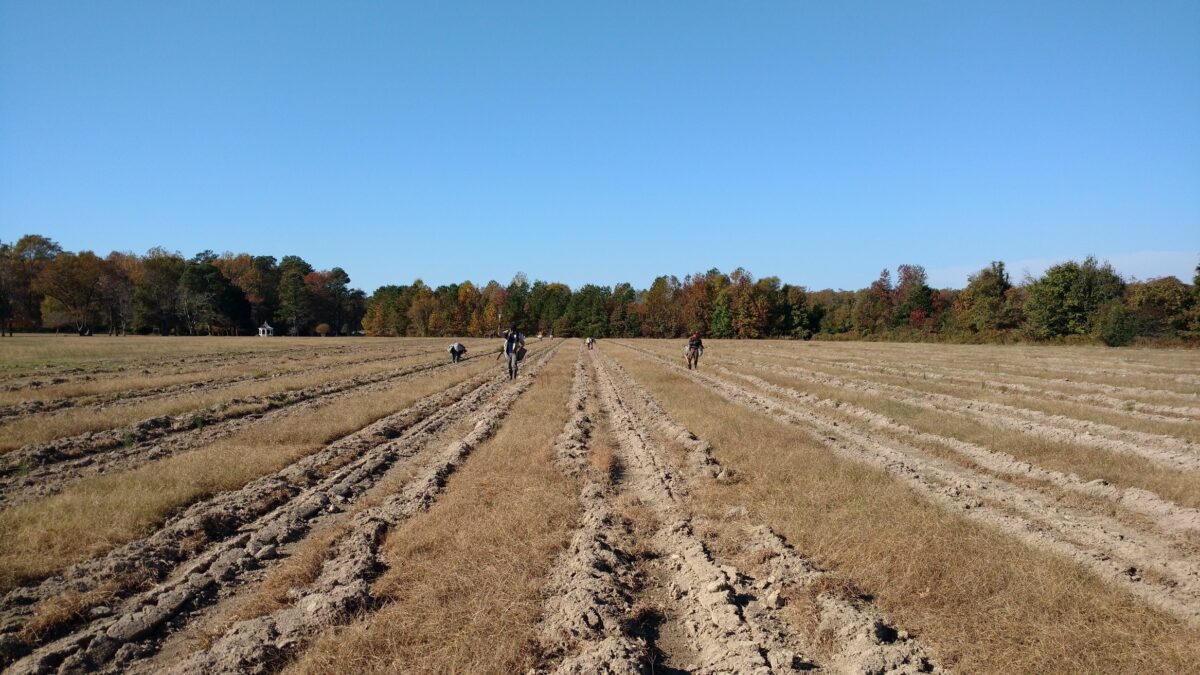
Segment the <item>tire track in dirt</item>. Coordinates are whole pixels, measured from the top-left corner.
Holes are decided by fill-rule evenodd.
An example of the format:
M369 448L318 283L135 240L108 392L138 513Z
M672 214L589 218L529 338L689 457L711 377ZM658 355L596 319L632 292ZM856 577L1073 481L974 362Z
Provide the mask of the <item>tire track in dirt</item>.
M831 576L800 555L768 527L759 524L743 534L745 546L765 553L756 579L732 567L720 567L737 598L750 600L742 605L742 614L759 626L758 634L771 635L786 644L782 654L776 658L767 653L771 670L787 672L791 667L810 668L813 663L799 661L789 647L812 654L820 652L826 668L841 672L895 673L942 672L933 662L926 648L907 634L892 627L860 598L849 598L833 590L840 586L830 582ZM688 457L685 461L695 479L718 479L725 473L711 455L711 446L668 415L650 392L610 357L603 355L601 382L610 388L611 405L622 406L626 422L645 447L651 447L653 440L644 433L647 417L668 438L682 444ZM794 632L775 612L785 601L781 591L791 595L808 595L818 617L806 639L786 635ZM693 455L706 458L699 471ZM701 542L692 534L691 539L703 549Z
M732 359L728 362L771 372L777 372L803 381L890 398L898 402L931 411L957 413L1008 430L1035 435L1048 440L1070 442L1121 454L1133 455L1173 470L1200 470L1200 445L1177 437L1123 429L1115 426L1002 404L922 391L896 385L860 380L852 380L826 375L804 368L771 364L748 363Z
M115 611L93 619L72 633L43 646L12 666L12 672L74 672L95 669L111 662L122 669L133 659L152 655L161 640L223 594L237 593L247 575L277 559L280 546L307 534L312 520L324 513L344 511L373 486L389 467L401 460L419 461L422 452L447 428L465 416L482 410L484 418L498 407L507 409L510 402L493 403L505 389L507 378L490 372L447 391L427 397L411 408L372 425L325 450L320 464L307 458L272 476L189 509L187 516L151 537L168 548L189 537L181 531L203 526L203 520L220 519L223 532L199 553L174 561L127 554L119 557L134 564L160 563L164 569L157 576L165 580L149 590L124 600ZM348 462L323 477L321 467L350 458ZM110 574L121 561L106 560L104 570ZM104 575L93 574L88 580L92 585ZM143 543L140 553L155 552Z
M229 400L203 410L181 415L150 418L126 427L82 434L41 444L31 445L0 455L0 506L51 494L81 478L130 468L228 436L254 423L296 413L360 391L380 388L450 366L447 361L439 360L297 390Z
M782 358L800 363L815 363L822 367L848 371L869 376L887 376L927 380L933 382L943 382L956 387L970 386L977 387L985 381L993 393L1016 393L1071 403L1082 403L1101 411L1114 411L1144 420L1177 422L1200 420L1200 407L1148 403L1130 398L1122 398L1111 394L1150 393L1168 393L1159 391L1099 384L1084 384L1064 379L1041 378L1010 373L1001 375L991 372L942 365L932 366L917 364L910 370L840 359L822 358L811 355L800 356L779 351L750 350L750 354L774 359ZM1049 385L1060 386L1069 391L1048 387Z
M635 638L625 629L634 613L634 596L638 584L628 525L611 509L609 491L588 464L589 445L595 420L593 386L582 351L575 366L568 408L572 413L555 444L556 463L564 475L582 477L580 522L567 548L555 562L543 593L546 599L539 631L540 672L583 675L598 673L625 675L642 673L650 658L644 641Z
M620 343L624 347L646 354L735 404L764 413L798 427L815 431L837 455L879 467L933 500L1000 529L1030 545L1068 556L1102 578L1115 582L1155 606L1194 625L1200 622L1200 562L1147 532L1138 531L1102 514L1064 506L1035 490L1023 488L947 460L937 458L916 447L885 437L879 438L821 415L818 408L800 407L782 398L784 388L764 382L764 391L685 368L639 347Z
M140 389L127 389L115 392L49 399L32 400L0 407L0 422L12 417L91 408L105 409L135 405L162 398L167 398L198 391L215 391L243 384L268 381L282 377L296 377L314 373L394 360L414 358L440 353L441 350L426 350L409 354L393 355L382 354L314 366L305 366L280 372L266 372L256 375L232 375L214 378L205 378L170 385Z
M377 391L385 391L398 383L434 374L450 364L438 362L414 366L392 377L358 386L347 387L265 412L230 418L212 425L128 446L122 446L92 455L37 466L29 470L0 477L0 509L53 495L81 480L109 473L134 469L145 464L214 442L242 431L253 425L302 414L346 397Z
M500 380L492 402L478 412L474 426L463 438L450 443L434 454L414 479L397 493L386 498L379 504L356 513L351 519L348 532L335 543L317 578L295 594L301 597L296 604L260 617L237 622L208 648L189 657L169 670L174 673L237 673L270 671L281 667L290 653L301 648L321 630L348 622L359 612L375 610L382 601L372 594L371 583L387 570L387 563L380 548L387 531L404 520L430 507L457 466L479 445L494 435L515 402L536 380L538 373L552 357L562 343L542 352L516 381Z
M622 399L605 359L589 353L596 369L599 401L615 439L623 470L624 489L655 514L656 526L647 543L657 554L647 575L658 592L646 593L662 597L664 625L655 628L659 636L668 631L670 639L655 639L653 646L663 660L684 665L685 671L701 673L735 672L752 673L787 672L812 663L796 656L807 651L799 637L787 633L771 634L757 616L738 603L741 599L747 607L752 601L740 584L741 576L736 570L720 568L693 532L691 520L681 501L686 492L682 477L670 469L648 431Z

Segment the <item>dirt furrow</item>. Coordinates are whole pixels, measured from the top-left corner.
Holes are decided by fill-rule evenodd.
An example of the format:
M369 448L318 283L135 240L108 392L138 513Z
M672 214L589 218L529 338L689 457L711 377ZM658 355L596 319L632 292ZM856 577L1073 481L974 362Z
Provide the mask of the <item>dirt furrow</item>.
M202 568L238 545L244 549L272 537L288 539L305 519L362 493L389 464L420 449L434 434L466 411L476 408L505 381L500 374L491 370L439 393L427 396L405 409L380 420L271 475L189 507L150 536L128 544L99 559L81 563L40 584L11 591L0 600L0 663L6 662L68 628L91 618L108 618L109 611L93 617L92 606L110 602L134 590L169 577L177 570ZM77 598L77 610L50 635L38 635L37 621L65 598ZM265 543L251 551L258 561L268 557ZM97 590L110 587L109 597L88 598ZM150 591L151 595L162 594L162 587ZM79 647L63 646L69 654ZM226 566L237 572L243 566ZM176 580L167 587L179 586Z
M1144 489L1116 487L1101 479L1086 481L1074 474L1047 469L1016 458L1008 454L955 438L920 431L895 421L885 415L842 401L833 400L773 384L755 376L732 371L717 365L715 370L729 376L742 379L760 389L796 400L823 410L833 410L862 420L872 427L887 430L914 440L943 446L951 449L971 462L999 476L1021 476L1048 483L1062 490L1105 499L1130 511L1147 517L1155 528L1164 533L1187 533L1200 534L1200 510L1178 505Z
M303 490L285 504L239 529L238 534L178 566L168 581L124 603L117 613L92 622L89 626L38 651L13 667L19 673L23 668L35 673L48 665L64 672L95 669L110 659L125 665L131 658L148 656L172 628L165 625L186 610L193 614L222 595L234 592L244 584L243 576L276 558L279 547L308 533L310 521L321 513L341 511L362 496L393 463L416 455L435 439L442 428L478 410L500 391L505 381L495 376L463 398L439 409L405 431L401 437L373 448L323 480Z
M649 574L660 592L654 594L663 604L664 625L658 628L669 637L657 640L654 648L673 664L683 664L685 670L702 673L732 672L745 673L789 672L814 665L800 655L808 651L803 639L749 608L764 601L746 592L739 571L718 565L693 531L690 515L681 498L686 492L683 478L668 466L648 430L623 399L605 358L593 356L599 387L599 399L616 441L630 493L655 514L656 527L649 542L658 555L657 563Z
M59 465L63 462L89 457L91 461L78 462L77 466L87 466L93 462L104 463L95 455L123 447L125 451L117 454L122 459L144 455L163 456L155 451L163 437L181 435L189 438L172 444L168 451L173 452L221 437L240 428L239 420L303 403L323 400L373 384L388 383L417 374L449 366L449 362L439 359L433 361L297 390L229 400L205 409L180 415L149 418L129 426L97 432L89 432L40 444L26 446L0 455L0 483L9 491L8 485L35 484L28 476L35 468ZM59 469L53 468L42 474L47 475Z
M134 469L147 463L216 441L242 431L252 425L302 414L345 397L389 389L399 382L429 375L448 364L438 363L419 365L388 378L352 387L346 387L265 412L234 417L189 431L71 459L39 465L26 470L0 477L0 509L55 494L80 480L109 473Z
M751 350L750 354L776 359L782 358L801 363L810 362L818 365L868 375L880 375L927 380L933 382L944 382L952 386L967 386L978 387L986 381L990 389L1074 403L1083 403L1102 410L1110 410L1147 420L1178 422L1200 419L1200 407L1149 403L1118 395L1131 395L1131 388L1117 387L1112 385L1084 384L1064 379L1050 379L1014 374L999 375L993 372L944 366L928 367L918 365L908 369L861 363L840 359L823 359L809 355L799 356L779 351ZM1167 393L1132 389L1133 394Z
M421 357L438 353L442 350L425 350L409 354L397 355L378 354L368 357L285 370L264 372L256 375L229 375L222 377L205 377L195 380L171 385L141 389L132 388L116 392L49 399L32 400L0 407L0 421L10 417L50 413L71 409L95 408L104 409L140 404L150 400L172 397L197 391L210 392L248 383L267 381L284 376L291 377L384 361Z
M1033 370L1045 376L1098 385L1107 384L1123 388L1130 379L1138 378L1185 384L1193 383L1196 376L1187 363L1169 366L1156 366L1129 359L1121 359L1115 364L1103 358L1111 354L1108 350L1087 350L1059 349L1049 350L1036 346L1022 350L1009 347L998 348L1007 352L1003 360L998 358L997 347L985 347L968 354L941 351L937 357L929 357L927 346L905 351L906 360L918 363L926 363L934 358L939 363L948 363L960 366L964 362L974 365L986 363L994 374L1020 374ZM853 357L868 353L887 359L903 348L896 344L874 350L859 343L855 346ZM1160 391L1194 396L1194 390L1178 391L1171 388ZM1161 350L1160 355L1169 355L1172 350Z
M951 412L977 418L983 423L1056 441L1065 441L1082 444L1112 452L1137 456L1167 468L1181 470L1200 470L1200 447L1189 441L1175 437L1123 429L1110 425L1001 404L961 398L955 396L925 392L895 385L827 376L804 368L779 365L737 362L763 371L781 373L807 382L888 397L899 402L937 412Z
M688 369L639 349L734 403L775 416L796 426L815 430L825 437L828 446L842 456L871 464L891 473L931 498L999 528L1032 545L1066 555L1103 578L1115 581L1150 603L1192 623L1200 622L1200 562L1153 538L1149 533L1139 532L1106 516L1062 506L1039 492L1020 487L925 453L921 449L845 426L821 415L747 386Z
M998 360L996 353L982 354L965 361L957 361L940 352L937 358L921 355L912 357L900 356L903 361L920 370L961 374L968 380L1011 378L1036 386L1054 385L1089 393L1102 392L1116 396L1137 398L1160 396L1171 399L1200 400L1200 392L1157 388L1123 383L1107 383L1086 379L1086 372L1075 370L1057 370L1043 358L1022 361L1020 356L1009 356L1003 361ZM863 367L875 367L878 363L894 361L898 354L888 351L873 352L856 349L853 354L806 351L800 355L770 346L765 346L757 352L773 356L783 356L797 360L823 362L832 364L845 363ZM1139 376L1136 372L1125 371L1117 375L1121 381ZM1071 365L1078 366L1080 359L1072 359Z
M589 409L594 400L591 377L582 354L575 368L568 407L572 414L555 444L556 463L565 474L582 477L580 522L567 548L555 562L544 591L546 599L539 631L540 672L586 675L593 673L630 674L642 673L648 659L646 643L631 636L625 628L634 614L634 593L637 585L628 527L611 508L609 491L588 462L589 443L594 425L593 413Z
M489 404L476 414L474 426L464 438L450 443L434 455L417 476L398 492L377 505L356 513L351 519L348 530L334 545L317 578L296 593L300 598L296 604L260 617L237 622L208 648L193 655L171 668L174 673L237 673L270 671L282 666L289 654L300 648L321 630L350 621L357 613L376 608L380 600L372 593L371 584L388 568L379 548L387 531L402 521L430 507L455 469L476 447L494 434L515 402L529 387L557 349L557 345L539 355L518 380L503 382Z
M750 600L740 602L742 612L758 635L785 645L781 658L769 659L772 669L787 671L783 664L808 667L814 664L788 658L788 647L821 654L825 667L842 672L907 673L941 671L932 661L925 647L904 632L895 629L863 602L845 597L833 591L838 585L827 583L830 575L802 557L766 526L756 526L744 535L744 547L766 553L755 577L733 567L719 567L737 598ZM694 474L706 479L719 478L724 472L712 456L708 444L671 418L649 392L616 362L606 359L604 375L617 390L617 398L638 425L650 414L665 436L690 447L688 455L701 451L708 459L704 466L709 470ZM784 594L808 596L818 618L811 627L807 642L788 635L790 631L775 611L786 601ZM701 543L691 535L697 546Z

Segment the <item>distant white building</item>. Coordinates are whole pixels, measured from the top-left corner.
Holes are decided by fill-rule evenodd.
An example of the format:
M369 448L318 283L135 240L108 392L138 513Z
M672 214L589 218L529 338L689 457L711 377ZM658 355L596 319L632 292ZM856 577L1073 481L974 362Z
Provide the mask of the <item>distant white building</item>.
M258 329L258 335L261 337L267 337L274 336L274 328L264 321L262 325Z

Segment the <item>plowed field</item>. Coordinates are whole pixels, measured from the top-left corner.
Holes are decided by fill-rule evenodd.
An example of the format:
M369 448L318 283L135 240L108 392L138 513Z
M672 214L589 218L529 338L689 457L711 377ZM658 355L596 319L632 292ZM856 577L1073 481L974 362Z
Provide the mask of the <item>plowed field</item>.
M710 340L697 370L687 369L680 341L602 340L591 351L579 340L532 340L519 377L509 381L495 340L468 339L465 360L450 364L446 339L22 338L0 340L0 665L5 673L102 672L531 672L598 673L1196 672L1200 670L1200 354L1185 351Z

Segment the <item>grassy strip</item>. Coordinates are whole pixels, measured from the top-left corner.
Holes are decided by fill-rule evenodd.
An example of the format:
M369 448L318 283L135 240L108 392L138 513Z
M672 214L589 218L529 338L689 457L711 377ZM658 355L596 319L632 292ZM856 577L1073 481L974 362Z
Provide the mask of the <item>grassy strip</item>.
M170 513L216 492L236 488L253 479L275 471L321 448L325 443L352 432L401 409L424 396L435 393L496 364L485 358L425 377L397 383L387 390L351 395L299 415L256 424L223 440L127 471L85 479L57 495L0 511L0 591L46 576L77 561L100 554L154 530Z
M725 466L738 469L741 480L734 485L712 484L692 492L695 504L716 520L734 506L746 506L754 519L768 524L817 562L858 583L900 625L915 632L938 652L939 661L961 672L1194 672L1200 661L1200 632L1138 602L1133 597L1093 577L1069 561L1033 549L954 513L946 512L882 472L832 455L816 438L767 416L732 405L688 380L626 349L613 350L625 367L657 396L669 414L714 445L715 455Z
M392 600L383 609L358 624L330 632L318 639L290 670L305 673L386 672L461 673L510 673L526 671L533 663L532 645L542 603L540 590L555 555L565 546L578 508L576 484L561 475L552 462L552 444L568 418L566 407L575 350L565 347L541 373L539 380L516 405L495 437L478 449L451 477L446 491L429 511L413 518L392 532L384 544L390 569L377 583L377 592Z

